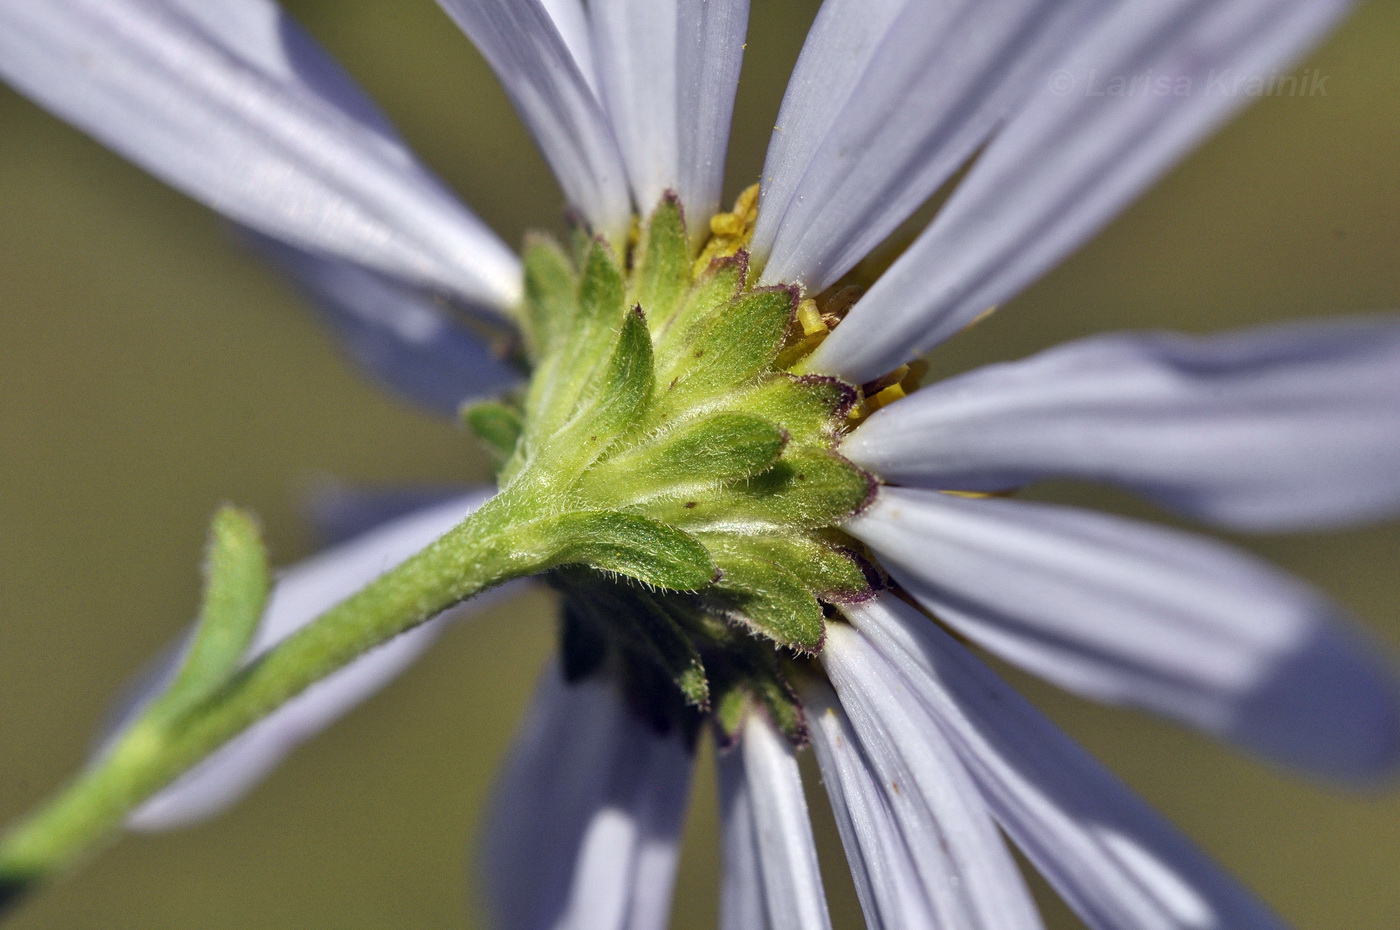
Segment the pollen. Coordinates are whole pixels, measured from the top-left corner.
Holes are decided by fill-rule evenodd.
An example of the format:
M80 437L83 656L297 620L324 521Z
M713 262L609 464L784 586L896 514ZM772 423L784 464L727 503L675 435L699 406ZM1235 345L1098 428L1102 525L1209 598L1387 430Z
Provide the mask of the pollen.
M815 299L807 298L800 303L796 312L797 319L802 328L804 335L808 337L829 332L830 327L824 319Z
M917 390L929 369L928 363L922 360L916 360L860 387L858 400L847 413L847 426L853 427L878 410L900 399Z
M760 186L756 183L745 189L737 198L731 211L714 214L709 221L710 238L706 241L692 267L692 276L698 279L715 259L729 257L746 248L751 240L757 218Z
M710 227L712 235L722 238L733 238L742 235L744 228L743 218L735 213L720 213L711 218Z
M907 396L903 386L899 383L895 383L881 390L872 397L867 399L867 404L872 412L879 409Z

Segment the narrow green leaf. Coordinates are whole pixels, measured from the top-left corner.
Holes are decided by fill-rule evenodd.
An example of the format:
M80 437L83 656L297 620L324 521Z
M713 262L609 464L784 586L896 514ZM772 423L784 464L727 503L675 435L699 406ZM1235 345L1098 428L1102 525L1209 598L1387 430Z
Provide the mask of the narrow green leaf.
M799 579L810 592L829 600L859 598L869 593L870 583L854 552L810 536L793 534L753 535L742 536L701 533L696 536L712 551L743 551L781 566Z
M531 536L552 553L550 561L553 566L586 565L607 572L613 572L659 588L681 591L697 590L711 584L718 572L706 549L693 537L677 529L639 515L617 511L579 511L537 522L531 529Z
M738 677L729 677L718 685L712 678L713 708L711 720L715 729L716 740L721 748L730 748L736 744L744 721L751 709L751 693L743 687Z
M708 710L710 705L710 692L704 665L699 652L686 634L665 598L658 598L639 592L636 598L642 609L637 612L634 627L644 642L646 651L673 682L689 704L702 711Z
M573 470L561 468L558 473L560 480L569 480L612 446L619 436L636 425L643 417L651 399L654 386L651 340L641 311L635 311L626 317L608 363L583 390L577 415L548 441L554 448L549 454L574 462Z
M567 329L576 310L579 282L577 273L568 255L552 238L533 234L526 239L523 254L527 315L523 326L532 358L538 361L552 349L561 332Z
M638 309L626 315L611 358L603 376L591 385L587 401L593 409L592 422L613 433L619 433L639 420L654 388L654 375L652 346L643 311Z
M659 733L679 732L685 744L692 747L700 715L696 710L688 705L684 697L677 689L674 682L655 662L624 652L623 660L619 664L618 675L624 699L632 712L647 722L653 731Z
M834 442L836 425L854 403L857 397L855 389L836 379L823 376L797 376L780 373L743 392L734 399L733 407L771 420L797 436L810 437L820 436Z
M608 329L614 328L626 305L624 275L611 249L605 241L599 239L594 241L586 256L579 291L578 301L580 322L586 327Z
M616 583L584 571L564 569L558 575L567 591L564 653L568 670L571 647L578 652L574 664L591 659L597 652L587 638L595 637L605 644L607 634L612 634L636 659L653 664L689 705L703 711L709 709L709 688L700 654L683 627L674 598L654 596L632 585Z
M666 522L681 526L761 532L770 527L786 528L816 528L839 523L856 512L869 500L874 488L872 478L833 451L812 447L794 448L790 446L776 465L754 478L723 487L694 502L658 502L649 506L648 512Z
M628 315L623 274L606 242L596 239L588 250L578 288L575 309L566 327L561 329L532 381L527 406L527 420L532 440L549 437L576 412L582 395L598 371L606 367L616 345L619 333Z
M754 680L757 685L756 694L778 728L790 742L800 747L806 745L810 738L804 711L794 691L781 674L775 670L772 674L757 676Z
M577 222L570 222L566 238L566 244L571 251L576 265L583 266L590 249L597 243L598 237L592 234L584 224Z
M727 308L731 302L739 297L746 282L748 267L748 253L741 252L735 255L713 261L695 282L681 305L673 316L656 327L658 356L669 356L691 329Z
M205 588L199 621L192 642L172 683L151 709L162 717L176 716L209 696L225 684L242 663L255 635L270 591L271 571L255 518L233 507L224 507L216 515L212 523L205 572Z
M486 445L498 465L508 460L514 451L523 428L521 417L513 407L494 401L489 401L472 405L464 410L463 417L466 424L481 442Z
M779 458L787 442L787 432L760 417L728 412L689 421L661 437L650 437L604 459L587 473L579 491L589 498L631 504L662 495L680 496L696 494L725 482L751 477L769 469Z
M783 734L797 746L806 745L809 739L805 716L796 694L779 668L776 653L746 636L739 646L710 661L710 676L714 710L711 718L719 745L726 748L734 745L747 715L756 711L765 712Z
M716 547L711 554L723 573L721 579L707 597L728 608L733 616L775 642L801 652L812 653L819 651L824 640L825 622L820 604L797 576L773 562L753 555L739 547Z
M668 192L653 212L640 238L634 278L636 290L633 299L642 306L653 329L658 331L675 313L690 283L691 253L681 206L674 194Z
M797 301L795 290L785 287L755 289L692 329L671 357L658 360L658 375L662 385L660 399L663 411L675 411L711 396L727 393L767 368L781 347Z

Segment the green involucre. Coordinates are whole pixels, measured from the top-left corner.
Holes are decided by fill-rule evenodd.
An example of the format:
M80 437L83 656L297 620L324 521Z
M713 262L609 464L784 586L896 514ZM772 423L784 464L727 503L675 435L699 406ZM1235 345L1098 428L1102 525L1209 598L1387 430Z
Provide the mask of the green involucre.
M796 739L803 728L780 669L785 657L815 654L823 645L826 602L863 597L870 591L867 568L851 546L843 546L835 529L869 501L875 481L834 451L856 391L833 378L794 375L776 365L802 335L794 320L799 294L793 287L752 287L745 253L721 255L699 271L680 203L668 195L641 227L627 255L618 256L604 240L577 240L571 253L548 239L533 237L526 247L525 345L536 373L513 416L498 404L473 407L465 419L502 461L501 487L558 515L560 533L578 533L578 513L614 533L606 544L574 546L575 565L557 584L566 594L565 661L572 674L588 674L611 657L625 667L623 678L649 684L659 674L689 708L719 716L743 694L742 704L764 706Z

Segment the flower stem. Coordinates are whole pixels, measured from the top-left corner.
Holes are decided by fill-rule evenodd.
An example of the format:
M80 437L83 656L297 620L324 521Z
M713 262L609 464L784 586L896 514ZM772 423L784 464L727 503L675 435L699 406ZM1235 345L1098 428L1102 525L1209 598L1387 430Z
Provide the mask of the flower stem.
M443 537L330 610L233 675L209 697L172 721L155 715L137 720L109 749L54 798L0 839L0 912L34 886L63 871L113 837L126 818L136 807L236 736L321 679L342 668L368 650L436 616L445 609L498 584L548 569L559 559L560 541L540 529L548 524L538 512L507 492L492 499Z

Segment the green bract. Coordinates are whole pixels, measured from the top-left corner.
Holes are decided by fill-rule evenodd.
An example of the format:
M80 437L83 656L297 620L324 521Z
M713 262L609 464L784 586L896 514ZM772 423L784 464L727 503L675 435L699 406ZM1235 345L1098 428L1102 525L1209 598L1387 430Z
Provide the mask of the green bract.
M562 543L558 561L573 566L551 574L566 598L564 637L567 670L575 678L612 659L639 705L673 723L681 706L711 714L723 734L751 700L766 705L793 738L801 738L801 720L780 672L785 656L813 654L823 646L826 601L861 598L870 592L866 565L834 529L864 506L876 487L872 478L834 451L856 391L832 378L794 375L783 368L804 334L796 322L797 288L750 286L747 256L743 249L709 247L699 262L678 201L668 196L641 227L628 255L618 256L604 240L581 240L571 254L550 239L533 237L526 247L525 349L535 372L528 389L514 404L486 403L467 410L466 422L498 457L502 492L554 516Z

